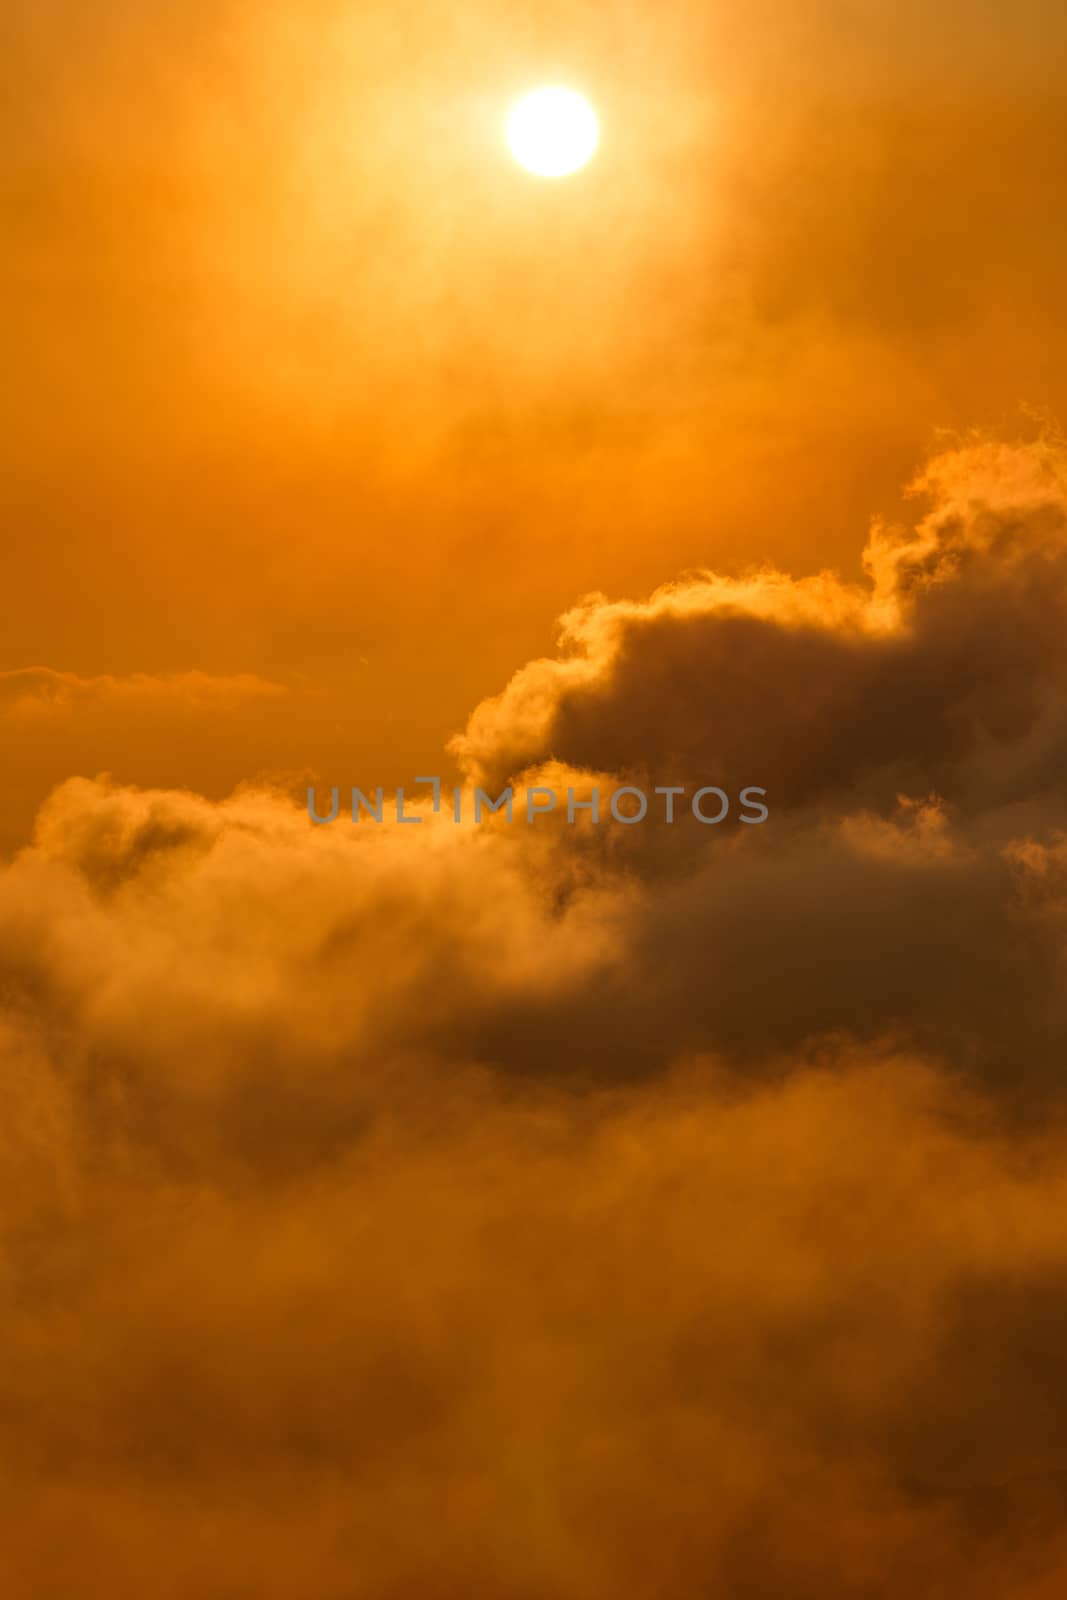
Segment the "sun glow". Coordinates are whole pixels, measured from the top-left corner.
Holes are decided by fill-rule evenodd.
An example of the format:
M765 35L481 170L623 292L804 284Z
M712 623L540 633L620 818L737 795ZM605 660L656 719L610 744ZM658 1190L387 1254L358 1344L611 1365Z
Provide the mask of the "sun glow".
M599 141L598 119L590 103L576 91L564 87L552 86L537 89L526 95L513 107L508 119L508 144L516 160L529 172L539 177L556 178L567 176L586 165L596 151Z

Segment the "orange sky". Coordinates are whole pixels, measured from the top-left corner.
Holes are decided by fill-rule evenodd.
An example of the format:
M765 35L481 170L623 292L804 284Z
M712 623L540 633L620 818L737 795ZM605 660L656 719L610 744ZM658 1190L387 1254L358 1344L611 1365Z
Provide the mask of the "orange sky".
M271 752L235 735L226 751L181 753L184 780L224 789L263 766L327 769L345 758L397 779L461 726L471 706L551 641L553 618L587 589L637 596L688 567L778 562L797 572L854 565L871 514L887 512L938 428L1016 420L1020 403L1065 414L1060 293L1067 266L1061 195L1063 10L1050 2L981 13L963 5L761 6L741 14L689 5L420 6L263 3L161 8L45 1L7 12L2 170L6 328L2 670L36 665L76 674L247 673L311 688L330 705L276 716ZM599 160L568 184L535 184L513 167L500 122L517 91L555 75L582 83L605 123ZM102 764L139 781L177 781L176 772L117 741L102 751Z
M1066 13L1060 1L754 0L753 5L282 0L10 0L0 23L0 261L4 364L0 607L0 1593L8 1600L965 1600L1060 1600L1067 1571L1065 1299L1067 845L1067 369L1063 320ZM467 784L766 786L766 826L454 823L416 801L417 827L309 823L305 788L392 786L435 771ZM584 89L602 117L597 160L565 183L536 183L509 160L503 119L520 92L559 79Z

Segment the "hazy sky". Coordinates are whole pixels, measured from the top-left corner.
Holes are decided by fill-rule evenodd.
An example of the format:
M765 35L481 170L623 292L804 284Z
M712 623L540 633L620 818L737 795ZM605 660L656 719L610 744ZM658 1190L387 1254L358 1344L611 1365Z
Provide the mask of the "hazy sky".
M1067 14L1060 1L530 4L10 0L0 20L4 518L0 560L0 1590L26 1600L990 1600L1060 1600L1067 1571L1067 1097L1067 483L1063 169ZM305 787L390 786L433 771L484 784L765 786L765 826L453 823L310 825ZM504 117L523 90L560 79L584 90L601 114L598 159L566 183L535 182L507 156Z
M328 768L345 759L398 778L461 726L472 704L551 642L553 618L587 589L634 596L692 566L735 570L771 559L798 573L854 565L871 515L897 511L899 490L942 428L1017 421L1020 404L1065 412L1060 322L1067 247L1062 198L1064 19L1060 5L829 4L712 8L702 5L183 5L45 3L9 6L4 24L3 156L5 367L2 668L41 666L78 674L249 673L313 688L330 706L277 716L270 753L235 738L224 753L181 755L183 778L225 787L263 765ZM530 181L508 159L501 124L517 92L560 76L583 86L603 118L601 157L569 184ZM103 763L142 781L179 777L116 746Z

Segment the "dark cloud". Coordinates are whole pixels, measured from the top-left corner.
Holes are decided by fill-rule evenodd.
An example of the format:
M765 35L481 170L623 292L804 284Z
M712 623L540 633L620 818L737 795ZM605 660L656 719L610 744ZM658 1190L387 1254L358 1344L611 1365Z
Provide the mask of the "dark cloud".
M800 582L773 571L733 580L708 574L666 587L643 604L592 599L562 619L562 656L523 667L500 697L480 706L453 747L474 779L493 785L545 759L612 772L640 770L664 781L766 785L779 812L814 802L854 808L858 796L882 810L901 792L935 792L953 803L988 807L994 799L1029 798L1037 781L1058 782L1067 660L1062 627L1067 581L1067 466L1061 441L1053 435L1025 449L976 439L939 455L911 488L931 505L914 530L876 524L864 554L868 585L846 584L832 574Z
M1000 419L1017 399L1064 414L1063 0L807 0L802 4L282 0L13 0L0 23L0 304L3 308L0 744L0 1592L14 1600L782 1600L1060 1600L1066 1563L1063 1423L1064 1127L1064 447L1053 431L1021 448L976 436L938 450L909 504L896 494L936 425ZM517 826L311 827L303 787L408 782L456 730L465 781L766 785L768 825ZM530 185L509 163L500 129L513 95L558 74L583 82L603 116L601 157L573 186ZM582 602L553 655L545 622L592 588L629 596L690 572L648 600ZM880 506L863 573L857 529Z
M928 501L913 530L876 528L867 549L868 580L693 577L641 603L589 602L567 619L562 655L530 664L475 714L457 747L469 779L571 782L767 780L771 817L764 826L454 823L419 801L420 825L313 824L283 790L245 787L225 800L80 777L58 787L0 881L0 987L8 1105L1 1140L5 1534L0 1565L12 1594L387 1597L800 1596L1051 1600L1063 1569L1064 1154L1062 953L1067 914L1062 722L1065 539L1063 446L1053 436L1016 447L973 439L932 459L919 484ZM7 678L9 715L53 719L126 691L38 671Z

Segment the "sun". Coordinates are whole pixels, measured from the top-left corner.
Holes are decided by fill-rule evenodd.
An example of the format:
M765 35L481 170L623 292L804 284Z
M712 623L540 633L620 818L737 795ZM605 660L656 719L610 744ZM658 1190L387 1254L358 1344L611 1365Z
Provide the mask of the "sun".
M537 88L526 95L513 106L508 118L507 133L510 150L519 164L535 176L553 178L568 176L586 165L596 151L599 141L599 123L593 107L582 95L571 89L559 86Z

